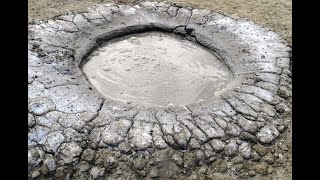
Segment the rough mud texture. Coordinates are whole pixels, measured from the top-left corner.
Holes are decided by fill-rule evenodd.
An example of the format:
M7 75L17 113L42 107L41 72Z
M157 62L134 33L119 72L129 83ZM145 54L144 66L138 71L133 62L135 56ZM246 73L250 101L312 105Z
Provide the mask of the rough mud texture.
M112 4L95 5L86 12L77 14L71 13L29 26L29 58L28 81L29 113L28 117L29 135L28 168L29 178L48 179L258 179L283 178L283 171L290 171L291 153L291 145L280 138L290 136L286 130L291 124L291 50L278 35L259 26L248 20L235 20L209 10L178 7L170 4L151 2L143 2L133 6ZM105 98L92 87L81 70L90 55L106 41L125 35L153 30L169 32L181 35L190 40L215 51L223 60L235 76L241 80L241 84L211 101L180 106L168 106L164 108L143 107L133 103L124 103Z

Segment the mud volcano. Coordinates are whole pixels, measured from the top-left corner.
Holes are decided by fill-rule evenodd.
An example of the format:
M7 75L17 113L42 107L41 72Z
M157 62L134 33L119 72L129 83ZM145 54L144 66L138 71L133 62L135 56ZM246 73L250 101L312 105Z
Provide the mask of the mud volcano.
M29 129L28 140L29 147L28 160L28 168L29 178L56 179L128 179L155 178L162 179L207 178L211 179L231 177L236 178L262 177L272 173L270 169L276 167L275 157L287 158L282 155L283 148L279 148L277 140L286 129L290 120L287 115L291 113L291 67L290 56L291 50L277 34L261 27L248 20L235 20L220 14L204 9L196 9L155 2L142 2L134 5L106 4L93 6L83 13L71 13L29 26L29 55L28 84L29 109L28 122Z

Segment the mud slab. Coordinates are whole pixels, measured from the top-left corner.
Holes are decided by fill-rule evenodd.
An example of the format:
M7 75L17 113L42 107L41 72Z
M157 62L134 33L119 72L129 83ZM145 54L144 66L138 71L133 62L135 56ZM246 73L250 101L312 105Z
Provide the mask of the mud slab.
M127 5L111 4L95 5L86 12L77 14L71 13L29 26L29 61L28 78L29 116L28 120L29 130L28 170L30 178L53 179L114 179L167 178L180 179L189 177L194 179L205 178L241 178L256 177L260 179L273 173L274 164L284 160L283 153L285 147L278 148L277 139L286 130L288 123L287 113L291 111L290 103L291 91L291 65L290 56L291 50L278 35L259 26L248 20L236 20L208 10L179 7L170 4L151 2L142 2L131 6ZM117 38L135 33L143 33L149 31L160 31L179 35L216 53L222 60L235 77L230 81L240 83L210 100L182 105L169 104L165 107L144 106L133 102L122 102L106 98L90 84L82 70L94 52L100 48L104 43Z

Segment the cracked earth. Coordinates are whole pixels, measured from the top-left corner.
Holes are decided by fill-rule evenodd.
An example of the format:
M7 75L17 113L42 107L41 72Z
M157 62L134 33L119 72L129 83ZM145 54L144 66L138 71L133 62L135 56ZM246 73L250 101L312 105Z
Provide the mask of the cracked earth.
M291 160L287 145L282 139L286 134L291 123L291 49L278 34L256 25L252 21L240 19L236 20L221 14L205 9L196 9L155 2L141 2L133 5L114 4L114 3L96 5L81 13L70 13L58 16L52 19L29 25L28 67L28 124L29 128L28 139L28 171L30 179L163 179L263 179L278 178ZM174 33L214 51L221 57L240 84L210 101L188 104L184 106L148 107L134 103L126 103L103 97L90 83L82 71L83 66L104 42L121 36L149 31L158 31Z

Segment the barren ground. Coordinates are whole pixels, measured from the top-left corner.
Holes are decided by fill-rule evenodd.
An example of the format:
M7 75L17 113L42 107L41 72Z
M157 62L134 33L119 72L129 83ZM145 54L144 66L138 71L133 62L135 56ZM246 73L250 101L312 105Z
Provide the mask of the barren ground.
M280 34L287 41L290 46L292 45L292 1L288 0L217 0L169 0L166 2L173 2L179 5L196 7L197 8L206 8L231 16L237 16L243 18L248 18L252 20L256 23ZM99 3L113 2L110 0L28 0L28 18L29 22L43 20L71 11L81 11L94 4ZM128 3L137 2L137 0L118 0L117 3Z

